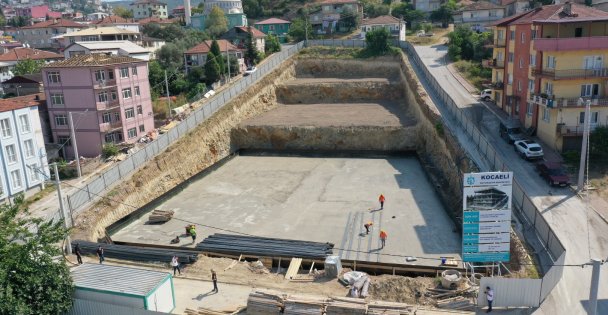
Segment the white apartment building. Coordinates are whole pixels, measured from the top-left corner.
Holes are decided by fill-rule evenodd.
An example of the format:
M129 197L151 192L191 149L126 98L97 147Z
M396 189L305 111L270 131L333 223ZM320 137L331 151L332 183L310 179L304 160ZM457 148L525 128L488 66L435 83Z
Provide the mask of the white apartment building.
M39 107L44 101L44 93L36 94L0 100L0 162L1 166L0 175L0 200L11 198L20 193L30 194L39 191L45 179L49 174L46 152L43 139L43 135L39 113Z

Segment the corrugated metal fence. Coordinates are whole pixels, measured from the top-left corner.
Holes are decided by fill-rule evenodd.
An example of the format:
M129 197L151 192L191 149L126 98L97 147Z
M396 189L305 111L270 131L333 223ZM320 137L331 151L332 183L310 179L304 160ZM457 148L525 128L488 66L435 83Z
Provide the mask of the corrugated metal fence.
M79 299L74 299L73 309L69 312L63 314L66 315L156 315L167 314L167 313L152 311L147 310L115 305L87 300Z
M163 151L169 146L203 122L237 95L244 91L261 78L272 71L284 61L303 48L305 43L301 42L271 56L263 64L259 66L257 71L250 75L239 79L229 88L218 93L208 100L185 119L167 133L160 135L157 140L150 143L92 180L85 186L74 193L67 196L68 205L71 213L75 213L80 209L90 205L97 196L102 194L112 186Z

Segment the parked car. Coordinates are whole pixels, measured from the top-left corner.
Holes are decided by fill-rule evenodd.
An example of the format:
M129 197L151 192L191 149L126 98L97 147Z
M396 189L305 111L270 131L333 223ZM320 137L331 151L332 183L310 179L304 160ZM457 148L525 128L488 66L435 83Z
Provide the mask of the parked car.
M519 125L515 124L509 124L501 123L499 127L500 136L504 139L510 144L512 144L516 141L525 139L524 138L524 136Z
M527 160L534 159L539 159L543 158L544 154L542 148L539 144L534 141L530 140L519 140L514 142L515 151L519 153L521 157Z
M492 90L490 89L484 89L481 93L480 98L485 101L490 101L492 98Z
M432 37L434 34L431 32L426 32L423 30L419 30L416 35L418 36L416 37Z
M565 170L562 164L557 162L541 162L536 165L537 170L542 178L546 180L550 186L568 186L570 183L570 179Z
M252 74L257 71L257 68L254 66L248 66L246 70L244 76L247 76Z

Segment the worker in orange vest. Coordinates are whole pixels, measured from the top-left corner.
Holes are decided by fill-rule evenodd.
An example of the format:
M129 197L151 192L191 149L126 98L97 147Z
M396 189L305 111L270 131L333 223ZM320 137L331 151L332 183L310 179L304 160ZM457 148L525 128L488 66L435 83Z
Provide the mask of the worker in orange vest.
M373 222L369 221L371 222L366 222L368 223L364 224L364 226L366 230L366 234L369 234L369 231L372 226L373 226Z
M387 237L387 233L383 230L381 230L380 233L381 247L382 248L386 247L385 246L385 244Z
M380 210L383 210L383 206L385 201L385 198L383 194L382 193L379 197L380 207L381 205Z

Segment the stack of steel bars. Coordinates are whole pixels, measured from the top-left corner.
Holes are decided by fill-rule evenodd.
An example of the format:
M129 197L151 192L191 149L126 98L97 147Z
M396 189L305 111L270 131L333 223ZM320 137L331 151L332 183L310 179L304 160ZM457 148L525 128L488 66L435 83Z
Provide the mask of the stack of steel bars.
M135 261L146 261L171 262L173 256L177 256L180 263L185 264L194 263L198 257L198 252L185 250L156 248L121 245L91 242L79 240L72 242L72 248L78 242L83 255L96 255L97 248L101 245L104 250L104 256L107 258L111 258Z
M294 257L316 259L321 259L333 253L334 244L330 243L324 243L283 239L223 234L216 233L208 237L196 245L196 249L206 252L219 253L237 255L243 254L246 255L255 255L269 257Z

